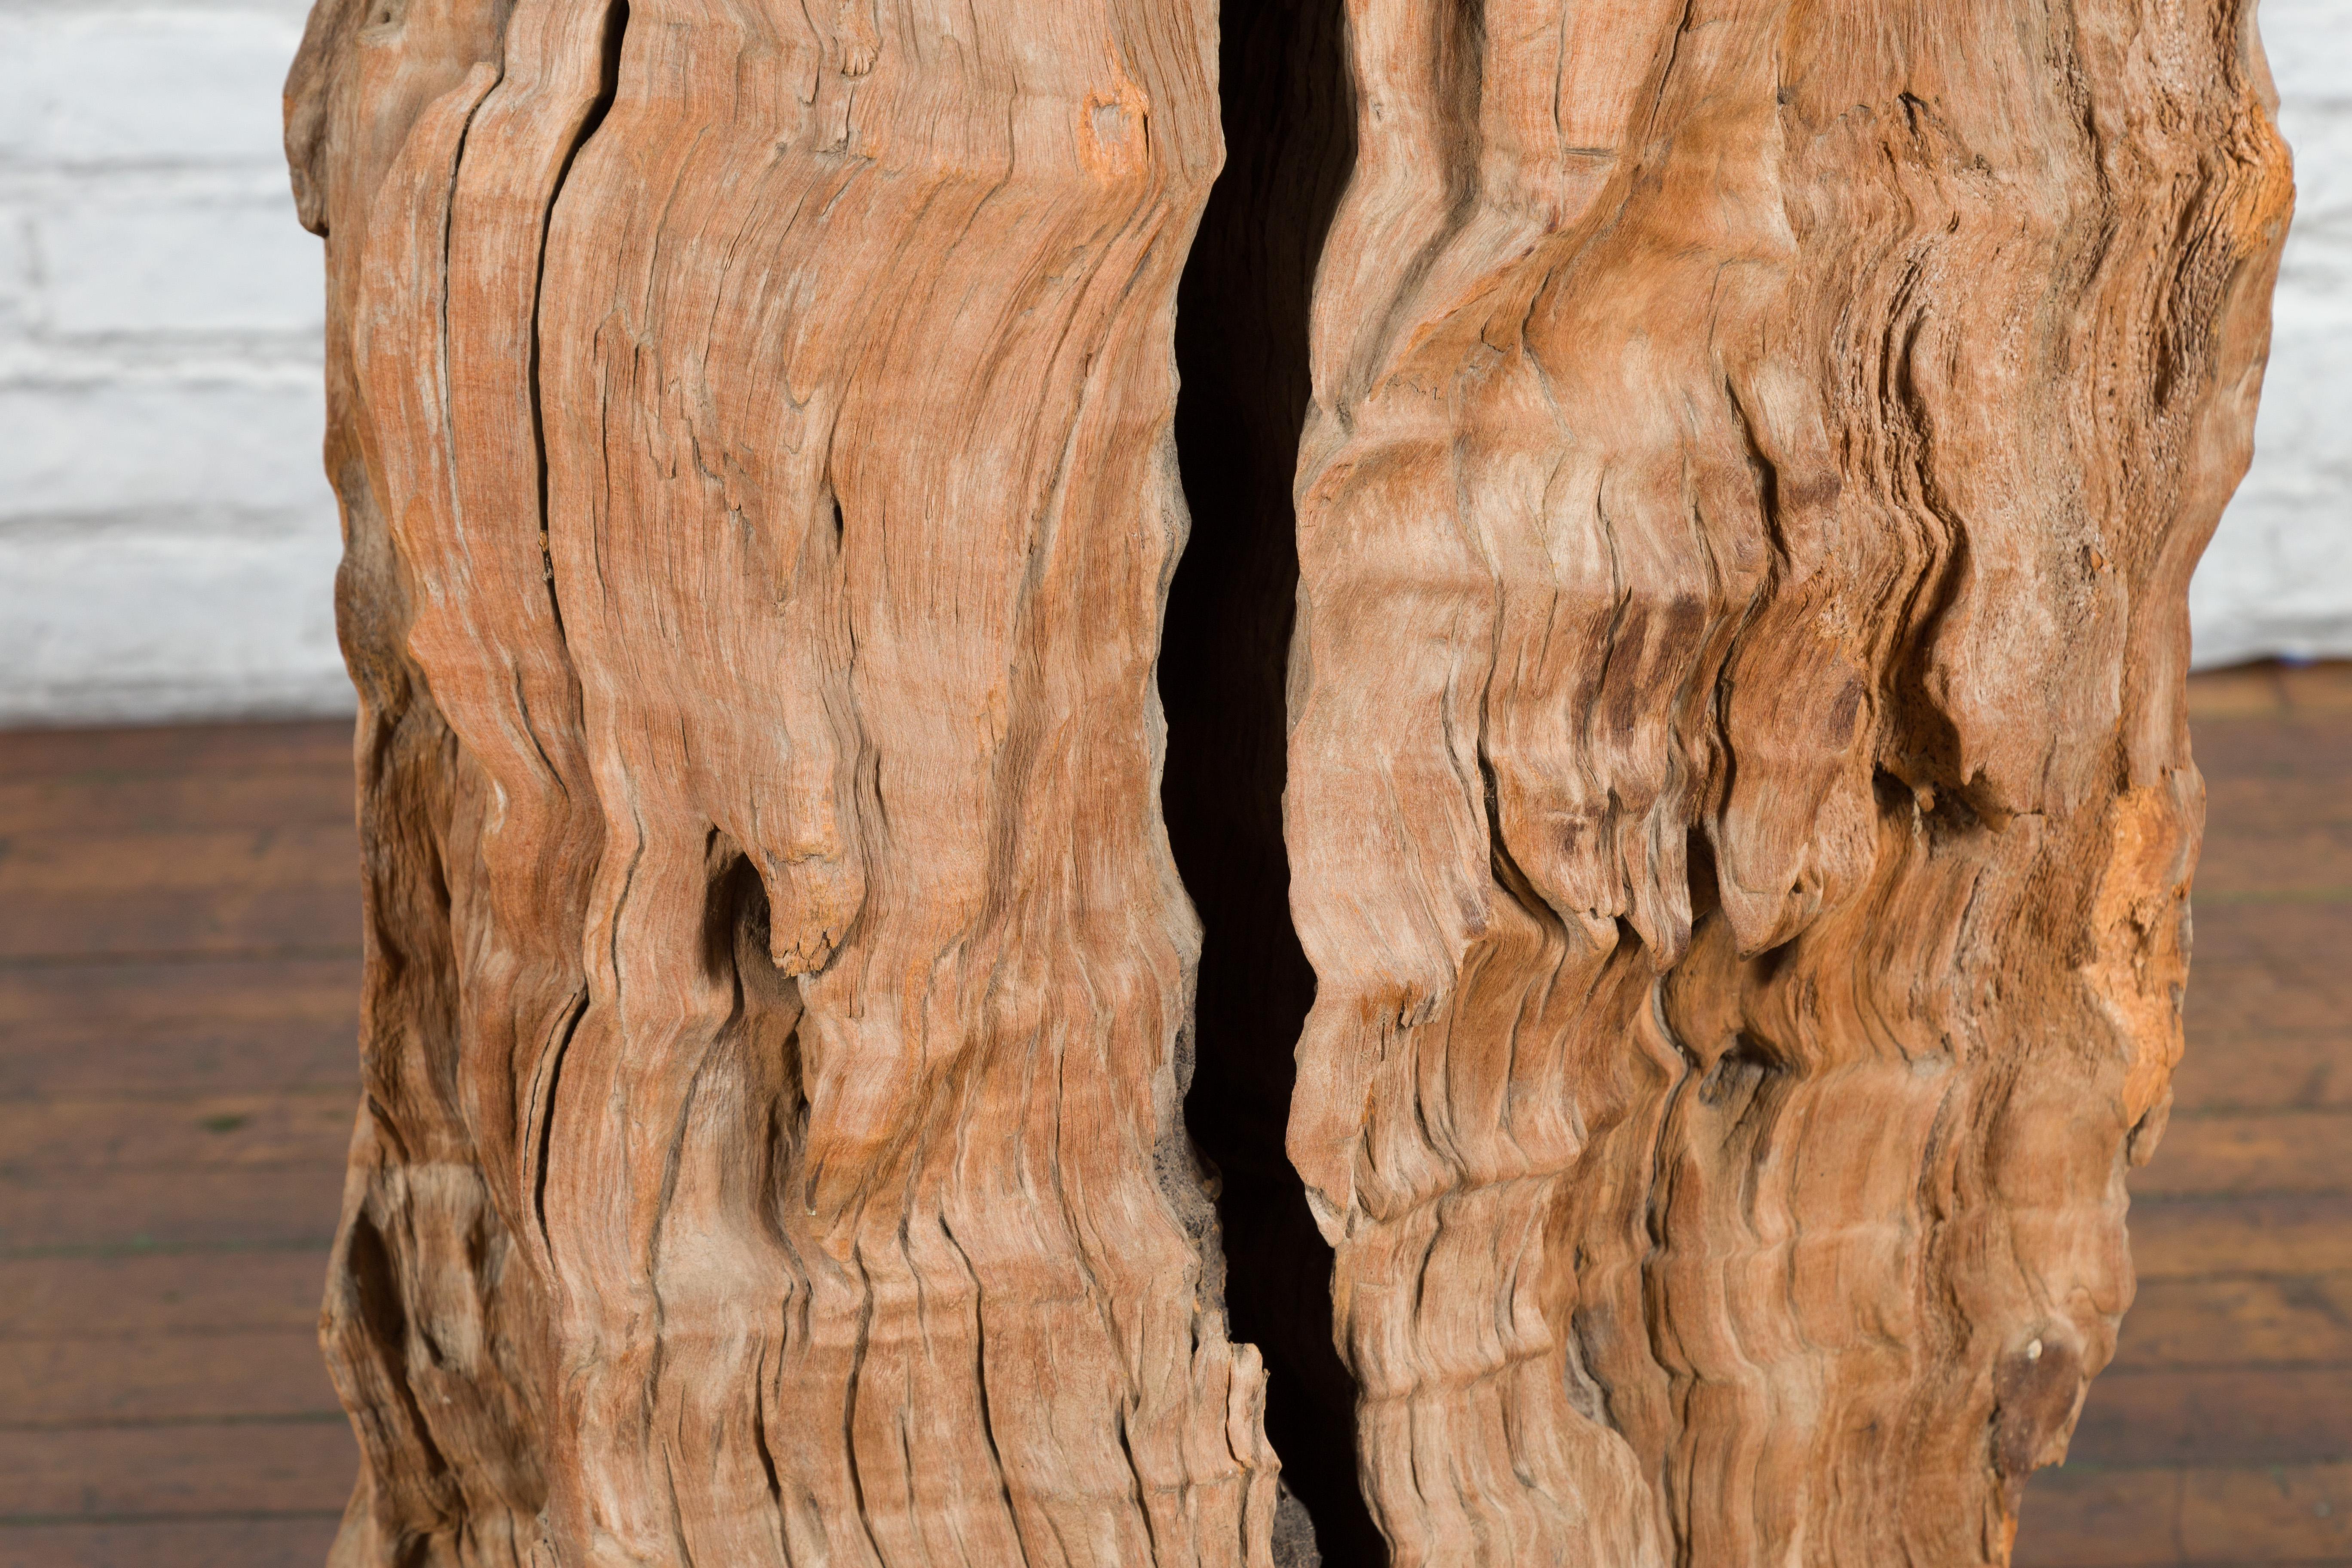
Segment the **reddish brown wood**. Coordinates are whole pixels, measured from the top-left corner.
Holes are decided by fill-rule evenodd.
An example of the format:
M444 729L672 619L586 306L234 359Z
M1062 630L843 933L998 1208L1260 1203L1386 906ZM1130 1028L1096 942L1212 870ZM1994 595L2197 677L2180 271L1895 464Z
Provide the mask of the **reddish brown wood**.
M1338 1332L1360 1389L1360 1468L1398 1562L2000 1562L2027 1473L2059 1458L2130 1297L2125 1173L2153 1153L2169 1108L2202 797L2182 711L2187 574L2244 465L2288 185L2249 8L2091 4L1628 5L1499 12L1363 0L1349 5L1360 151L1316 289L1313 405L1303 434L1286 823L1299 931L1317 973L1288 1142L1336 1254ZM2312 875L2305 843L2246 868L2252 879Z
M325 1315L330 1357L367 1457L339 1563L1251 1563L1332 1560L1454 1564L2004 1561L2028 1473L2060 1458L2132 1293L2125 1174L2153 1153L2170 1110L2203 795L2183 708L2187 576L2244 463L2290 188L2250 8L2117 0L1858 0L1467 6L1383 0L1016 0L960 7L726 0L320 0L289 89L289 144L304 218L328 238L330 469L345 508L342 635L360 694L365 1088ZM2336 1178L2278 1179L2274 1131L2214 1127L2181 1192L2139 1211L2148 1270L2344 1268ZM2216 864L2217 900L2333 899L2343 832L2321 821ZM239 945L275 929L257 920L182 937Z
M1179 267L1218 160L1213 14L1189 0L896 10L540 1L377 6L321 4L289 91L298 195L329 244L331 469L345 503L344 637L359 688L370 975L362 1033L369 1089L327 1312L330 1352L368 1457L340 1561L803 1562L1267 1563L1277 1499L1257 1353L1227 1339L1210 1198L1180 1123L1197 935L1155 803L1162 733L1152 678L1161 598L1186 522L1171 439L1170 322Z

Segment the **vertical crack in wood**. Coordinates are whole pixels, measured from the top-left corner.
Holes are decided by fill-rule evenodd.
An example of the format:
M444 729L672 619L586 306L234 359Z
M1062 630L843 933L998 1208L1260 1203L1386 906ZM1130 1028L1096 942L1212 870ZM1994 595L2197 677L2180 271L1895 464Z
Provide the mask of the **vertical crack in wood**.
M1169 755L1162 792L1174 854L1205 928L1196 1004L1197 1064L1185 1114L1218 1179L1234 1334L1261 1347L1269 1371L1267 1431L1327 1563L1377 1563L1384 1551L1355 1481L1353 1384L1335 1352L1329 1330L1329 1249L1317 1231L1282 1145L1294 1075L1291 1052L1315 984L1289 920L1289 868L1282 837L1286 662L1298 577L1291 489L1309 390L1307 329L1312 287L1326 230L1353 159L1353 136L1339 0L1226 0L1220 16L1220 89L1227 158L1184 267L1174 337L1181 386L1174 427L1192 524L1171 590L1158 680L1168 710Z

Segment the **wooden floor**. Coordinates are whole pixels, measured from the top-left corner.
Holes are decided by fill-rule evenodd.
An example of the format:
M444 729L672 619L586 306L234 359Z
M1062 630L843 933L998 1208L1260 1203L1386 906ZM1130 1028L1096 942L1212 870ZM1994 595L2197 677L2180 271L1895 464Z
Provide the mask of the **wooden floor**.
M312 1329L353 1105L357 928L347 728L323 725L0 734L0 1568L258 1568L320 1563L354 1471L353 1448L317 1352ZM2198 754L2210 790L2210 826L2196 893L2196 956L2178 1109L2158 1159L2136 1177L2132 1230L2143 1284L2116 1364L2096 1384L2067 1466L2032 1483L2017 1561L2029 1568L2352 1563L2352 668L2230 672L2194 682Z

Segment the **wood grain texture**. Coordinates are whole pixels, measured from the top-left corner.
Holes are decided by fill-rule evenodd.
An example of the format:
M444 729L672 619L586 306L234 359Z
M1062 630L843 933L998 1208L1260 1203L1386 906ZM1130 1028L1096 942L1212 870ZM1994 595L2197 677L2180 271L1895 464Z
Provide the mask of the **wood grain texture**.
M289 88L288 143L303 216L328 240L330 470L347 526L340 622L360 695L363 1079L323 1331L364 1456L337 1564L1310 1563L1411 1564L2007 1561L2026 1474L2061 1457L2133 1290L2125 1175L2155 1151L2172 1103L2204 786L2188 752L2186 579L2245 461L2290 186L2249 5L2133 0L1534 0L1509 8L1393 0L320 0ZM2282 1181L2276 1126L2210 1122L2137 1230L2150 1275L2352 1271L2333 1167ZM2318 819L2216 868L2221 898L2329 897L2343 825ZM2283 1062L2240 1110L2341 1115ZM2147 1426L2135 1463L2205 1464L2189 1436ZM46 1237L83 1221L59 1179L33 1209ZM2202 1374L2171 1368L2132 1386L2194 1402Z
M551 0L381 7L326 0L289 87L289 146L306 213L327 236L332 309L329 465L345 503L344 638L361 689L362 831L369 873L368 1089L328 1307L330 1353L368 1457L338 1562L1267 1563L1278 1498L1257 1354L1226 1337L1213 1209L1181 1124L1198 926L1177 879L1155 801L1163 731L1151 676L1167 582L1186 525L1171 438L1171 323L1178 270L1218 161L1213 16L1202 5L1055 0L975 8Z
M1301 469L1286 819L1297 925L1319 984L1303 1037L1288 1143L1336 1255L1336 1331L1358 1384L1363 1485L1397 1563L2001 1562L2026 1473L2059 1458L2132 1292L2124 1175L2154 1151L2169 1103L2202 796L2182 713L2187 574L2244 465L2289 184L2248 7L2109 4L1535 5L1502 10L1350 0L1359 152L1318 276Z

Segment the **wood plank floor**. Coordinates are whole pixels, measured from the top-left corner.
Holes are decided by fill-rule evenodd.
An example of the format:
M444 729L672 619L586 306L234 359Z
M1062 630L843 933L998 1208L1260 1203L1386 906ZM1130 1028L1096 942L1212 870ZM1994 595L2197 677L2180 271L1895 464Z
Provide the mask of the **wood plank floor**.
M359 923L348 724L0 733L0 1568L263 1568L322 1563L356 1471L355 1449L317 1349L315 1321L355 1102Z
M354 1099L358 923L347 727L332 724L0 733L0 1568L266 1568L321 1563L355 1469L354 1451L315 1347L313 1327ZM2132 1231L2143 1283L2116 1363L2095 1385L2067 1466L2032 1482L2016 1561L2024 1568L2352 1563L2352 666L2226 672L2192 681L2198 757L2209 782L2211 820L2198 886L2189 1047L2171 1128L2155 1164L2136 1175Z
M2066 1464L2031 1483L2015 1561L2022 1568L2352 1563L2352 666L2259 667L2191 680L2193 742L2209 790L2208 831L2194 892L2195 951L2188 995L2188 1052L2176 1079L2176 1110L2154 1163L2132 1177L2131 1236L2141 1284L2114 1363L2094 1385Z

